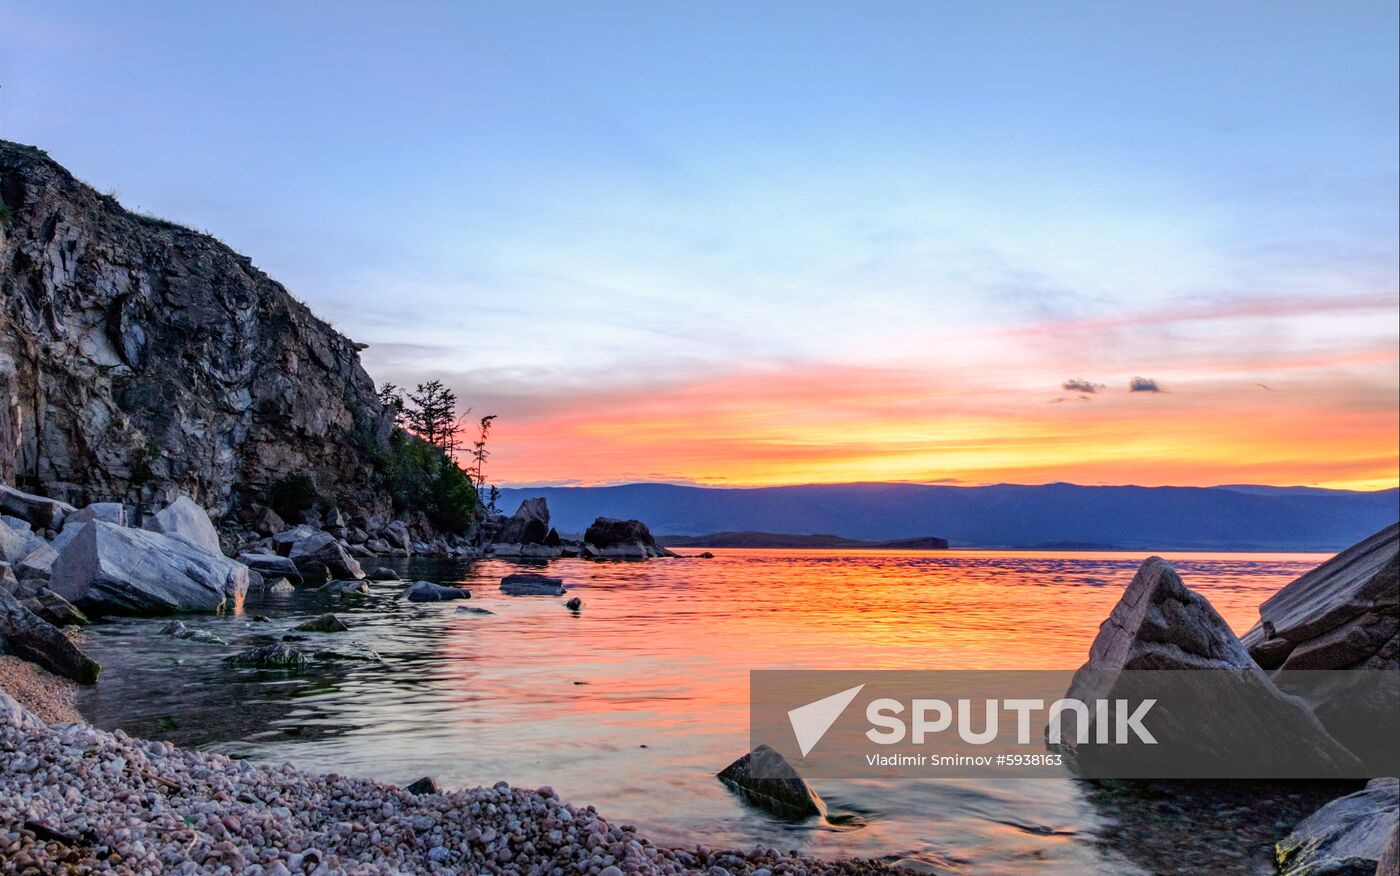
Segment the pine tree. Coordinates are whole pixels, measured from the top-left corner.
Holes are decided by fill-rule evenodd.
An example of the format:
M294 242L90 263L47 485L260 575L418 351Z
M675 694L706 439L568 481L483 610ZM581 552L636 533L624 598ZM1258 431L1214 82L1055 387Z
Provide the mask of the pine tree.
M479 425L478 439L473 443L472 457L473 461L475 483L479 493L485 487L484 472L484 464L490 454L486 447L492 422L497 416L493 414L481 418Z
M415 391L409 394L405 417L407 428L424 440L450 455L457 449L460 430L456 413L457 400L455 394L438 380L432 380L418 385Z
M386 410L391 412L394 418L394 426L404 427L406 423L406 401L402 390L393 383L385 383L378 392L378 397L381 404Z

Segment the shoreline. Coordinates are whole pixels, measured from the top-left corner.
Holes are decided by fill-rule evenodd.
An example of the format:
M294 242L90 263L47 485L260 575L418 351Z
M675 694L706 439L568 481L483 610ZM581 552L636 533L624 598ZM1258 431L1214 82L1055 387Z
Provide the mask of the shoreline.
M601 876L705 872L717 867L734 876L775 876L779 874L858 874L895 872L891 866L872 860L824 860L759 847L747 852L659 847L629 825L610 822L592 807L567 804L548 787L532 790L497 785L418 795L392 784L242 760L99 730L86 723L46 723L0 688L0 856L14 872L49 872L63 866L147 873L179 870L189 861L202 873L226 867L234 872L278 874L321 872L365 874L408 872L478 873L545 872L597 873Z

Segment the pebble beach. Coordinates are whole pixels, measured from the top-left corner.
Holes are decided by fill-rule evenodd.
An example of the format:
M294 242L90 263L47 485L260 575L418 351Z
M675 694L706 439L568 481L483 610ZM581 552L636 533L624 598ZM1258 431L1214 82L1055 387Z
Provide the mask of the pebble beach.
M46 722L0 690L0 873L113 873L350 874L427 873L636 874L847 874L888 872L876 861L822 861L766 848L738 851L658 847L628 825L611 822L592 807L565 803L548 788L526 790L499 783L494 786L419 795L390 784L233 759L99 730L80 722Z

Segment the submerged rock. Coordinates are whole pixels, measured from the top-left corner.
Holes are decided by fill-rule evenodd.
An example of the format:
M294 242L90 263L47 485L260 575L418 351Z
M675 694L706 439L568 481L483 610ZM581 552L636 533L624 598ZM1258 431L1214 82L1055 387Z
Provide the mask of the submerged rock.
M176 620L159 630L161 634L177 639L186 640L209 644L228 644L225 640L215 634L205 630L191 628L181 621Z
M348 631L349 627L333 613L327 613L306 621L292 628L298 631L327 633Z
M337 580L329 582L318 588L317 592L346 597L361 597L369 595L369 585L363 581L353 580L341 581Z
M564 594L565 590L562 578L530 573L517 573L503 577L500 586L500 590L507 595L518 596L556 596Z
M218 533L206 511L187 496L181 495L161 510L146 518L142 524L144 529L184 540L213 554L222 554Z
M826 806L817 794L780 754L768 746L762 744L718 773L717 777L728 786L739 792L748 802L780 818L794 820L815 816L826 816Z
M1309 876L1313 874L1380 873L1380 861L1393 838L1400 815L1400 780L1392 777L1373 779L1363 790L1332 801L1304 820L1275 849L1281 876Z
M1088 661L1077 671L1065 697L1086 702L1124 698L1140 702L1144 694L1131 695L1123 687L1146 684L1147 674L1122 675L1135 670L1214 670L1210 672L1180 672L1168 677L1176 696L1153 707L1151 731L1158 741L1152 749L1077 742L1078 729L1072 710L1064 713L1062 749L1101 775L1116 775L1117 756L1133 757L1131 777L1176 775L1175 769L1187 762L1201 774L1238 775L1234 770L1245 764L1267 776L1301 775L1304 770L1334 777L1365 774L1356 757L1328 733L1304 702L1281 692L1254 661L1209 601L1187 588L1173 568L1159 557L1150 557L1142 565L1094 639ZM1148 756L1160 758L1148 765Z
M245 667L277 669L297 669L305 666L306 658L303 653L282 642L253 648L224 659L229 663L236 666Z
M101 667L88 657L61 631L29 610L11 593L0 589L0 653L10 653L37 664L55 674L84 685L95 684Z
M482 615L492 615L494 613L486 609L475 606L458 606L457 612L462 613Z
M575 612L580 611L582 607L582 603L581 599L577 597L573 597L565 603L565 607L570 610Z
M383 658L372 648L361 643L353 642L315 650L312 655L315 659L323 661L351 661L378 662Z
M400 580L399 576L396 571L390 568L380 566L370 571L367 576L370 580L377 581L395 581Z
M460 588L440 585L426 581L417 581L404 592L403 597L411 602L430 602L469 599L471 593Z
M248 568L219 554L212 554L188 542L149 531L120 527L99 520L84 524L80 533L63 551L54 563L50 587L57 593L90 613L147 615L189 611L215 611L241 605L249 584Z

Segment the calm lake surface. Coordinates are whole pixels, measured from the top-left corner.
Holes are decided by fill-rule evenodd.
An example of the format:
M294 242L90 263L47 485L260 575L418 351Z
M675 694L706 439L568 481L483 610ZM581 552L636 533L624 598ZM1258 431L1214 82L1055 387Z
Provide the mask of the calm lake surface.
M104 667L101 682L79 705L100 726L256 759L406 783L426 774L448 787L484 784L547 785L667 844L749 848L758 844L822 855L895 858L927 873L1152 872L1163 855L1181 854L1219 872L1267 872L1267 847L1319 802L1310 791L1236 800L1164 791L1129 800L1070 779L814 781L833 810L861 813L865 827L841 831L821 823L785 824L745 806L713 774L747 750L748 671L759 668L918 669L1075 668L1143 557L1138 554L1045 552L877 552L716 550L717 558L614 563L561 560L529 569L563 577L585 606L577 616L563 607L564 598L501 596L498 579L523 567L495 559L470 563L398 562L401 576L465 585L474 593L470 602L411 604L398 599L403 583L374 584L370 598L346 602L310 593L250 599L241 615L184 619L227 640L227 646L173 640L158 633L165 620L126 620L89 628L86 648ZM1207 596L1238 633L1255 623L1259 603L1327 555L1166 554L1192 588ZM350 633L308 635L307 647L358 642L378 651L380 662L327 661L298 674L228 669L220 657L279 637L301 620L330 609L347 621ZM490 616L458 612L464 603L492 611Z

